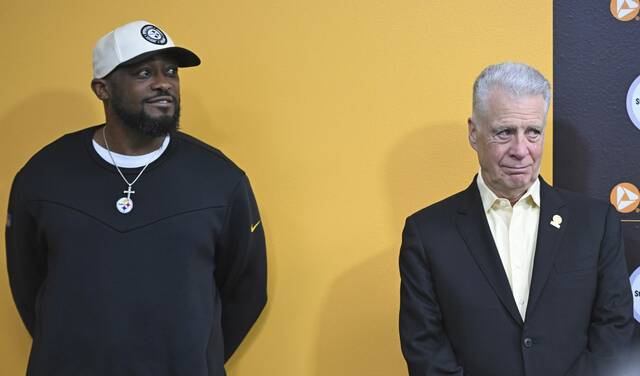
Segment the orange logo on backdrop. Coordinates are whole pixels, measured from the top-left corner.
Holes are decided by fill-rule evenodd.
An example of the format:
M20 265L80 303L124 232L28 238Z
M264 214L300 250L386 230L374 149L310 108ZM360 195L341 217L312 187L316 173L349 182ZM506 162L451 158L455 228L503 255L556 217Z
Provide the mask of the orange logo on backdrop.
M617 19L621 21L628 21L632 20L637 16L640 11L640 5L638 0L611 0L610 7L611 12L613 16Z
M621 213L628 213L632 212L639 206L640 202L640 193L637 187L630 183L624 182L620 183L613 188L611 192L610 199L611 204Z

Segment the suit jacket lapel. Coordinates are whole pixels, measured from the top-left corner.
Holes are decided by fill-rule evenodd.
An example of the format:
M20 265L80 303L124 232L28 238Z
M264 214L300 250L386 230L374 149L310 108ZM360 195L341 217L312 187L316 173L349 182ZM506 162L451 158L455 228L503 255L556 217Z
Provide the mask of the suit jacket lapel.
M466 189L465 194L467 199L465 204L459 208L456 225L469 250L485 277L492 287L501 302L512 316L521 326L523 322L517 307L505 271L490 230L482 204L479 191L474 178L471 185Z
M536 247L527 310L527 316L535 307L535 305L539 299L550 274L561 240L568 222L570 220L567 208L560 194L540 178L541 198L541 205ZM562 221L559 229L551 225L554 215L559 215Z

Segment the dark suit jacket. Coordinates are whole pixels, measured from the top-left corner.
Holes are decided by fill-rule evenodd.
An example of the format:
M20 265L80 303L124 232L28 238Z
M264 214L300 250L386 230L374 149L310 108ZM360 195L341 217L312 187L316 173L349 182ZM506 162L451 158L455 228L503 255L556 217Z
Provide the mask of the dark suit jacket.
M541 211L529 298L525 322L520 316L486 219L475 179L466 190L413 214L406 220L400 254L401 290L400 331L402 348L411 376L444 375L497 376L613 375L606 371L630 343L633 328L631 292L624 252L620 222L611 205L578 194L550 187L541 179ZM559 229L550 225L553 215L561 215L562 221Z

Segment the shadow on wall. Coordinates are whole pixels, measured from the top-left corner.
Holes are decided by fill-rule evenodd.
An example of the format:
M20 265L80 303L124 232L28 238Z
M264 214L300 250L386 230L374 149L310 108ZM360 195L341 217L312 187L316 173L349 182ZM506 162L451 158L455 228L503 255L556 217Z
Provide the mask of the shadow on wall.
M319 333L315 356L317 362L315 376L351 376L358 375L377 376L398 375L405 367L400 352L397 330L398 292L398 283L396 273L396 249L386 249L352 268L335 280L330 288L331 294L324 299L319 326Z
M381 166L381 173L389 194L387 201L390 207L389 216L381 220L396 240L395 245L385 249L351 268L333 282L329 295L325 297L319 323L319 334L315 356L317 360L315 376L390 375L406 374L406 366L401 354L398 331L399 289L398 255L404 219L417 210L465 188L469 183L477 168L474 154L467 141L465 123L427 126L409 133L392 149L385 166Z
M585 186L592 186L590 180L594 178L590 170L592 153L589 152L589 143L584 137L583 133L578 129L579 125L570 120L564 119L554 119L553 149L553 185L557 187L579 192L583 190ZM600 178L606 180L606 175ZM603 187L607 184L599 184Z
M476 154L469 144L466 119L461 119L460 123L452 123L429 125L407 134L393 150L389 158L385 173L389 194L389 202L396 232L398 237L407 217L418 210L441 200L453 194L466 189L479 169Z
M4 162L0 165L0 178L4 181L9 175L11 180L14 174L25 164L30 157L43 147L58 138L67 133L97 124L95 108L101 109L101 103L92 100L86 95L68 91L48 91L33 96L19 104L2 115L1 122L3 135L0 139L0 156Z
M46 91L29 98L1 115L0 121L3 135L0 139L0 175L0 196L2 212L6 211L10 187L16 172L27 162L30 157L43 147L64 134L93 125L90 121L95 118L95 111L97 104L84 95L68 91ZM0 278L0 332L3 333L0 343L0 374L23 374L26 367L26 357L29 351L31 340L19 317L11 296L6 269L6 259L4 255L0 259L2 278ZM4 230L1 236L2 249L4 249Z
M250 107L237 107L212 110L208 104L209 98L203 97L194 91L185 90L183 84L181 102L182 110L180 122L180 130L218 149L247 173L257 199L267 244L268 283L267 289L268 303L236 351L224 366L230 375L241 373L243 359L257 341L268 322L273 302L277 300L278 252L272 245L273 234L267 200L267 193L262 187L273 183L269 180L271 174L269 167L274 159L273 155L275 151L271 137L270 129L263 127L267 114L253 112ZM242 135L250 135L261 141L257 148L250 148ZM224 93L218 94L225 98ZM252 168L248 169L249 164Z
M196 91L191 91L183 84L181 88L181 115L179 127L180 130L201 140L217 148L221 148L220 143L225 142L230 138L228 129L223 126L216 124L217 117L213 120L210 115L210 109L207 104L207 99L202 97Z

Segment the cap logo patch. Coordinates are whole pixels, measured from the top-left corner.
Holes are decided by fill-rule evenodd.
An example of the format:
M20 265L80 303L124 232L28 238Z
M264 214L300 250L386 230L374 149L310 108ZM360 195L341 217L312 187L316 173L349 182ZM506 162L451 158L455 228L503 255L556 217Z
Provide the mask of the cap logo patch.
M164 33L160 29L153 25L145 25L141 30L141 34L144 39L151 43L159 45L163 45L167 43L167 39Z

